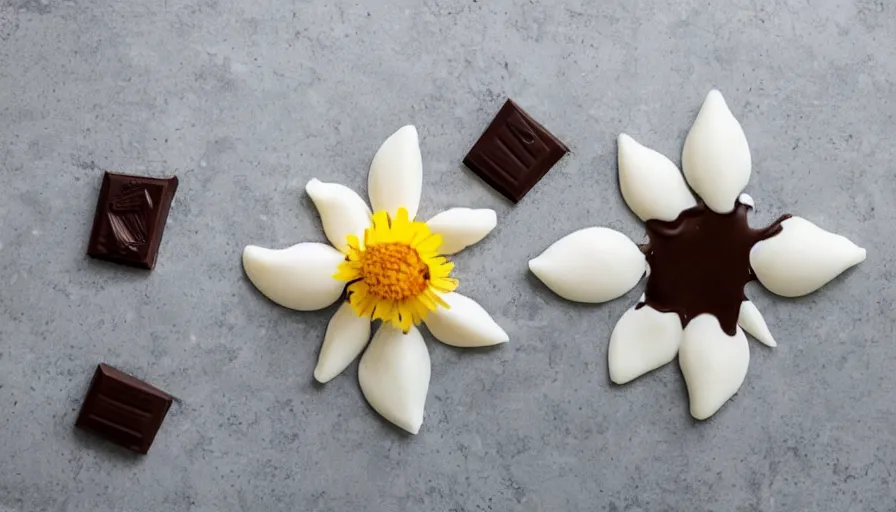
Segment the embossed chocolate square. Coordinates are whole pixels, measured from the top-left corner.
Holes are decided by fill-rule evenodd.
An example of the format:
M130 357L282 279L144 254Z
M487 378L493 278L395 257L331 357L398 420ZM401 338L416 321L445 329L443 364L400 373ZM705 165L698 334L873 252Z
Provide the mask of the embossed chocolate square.
M99 364L92 380L75 426L96 434L114 443L142 454L147 453L171 405L173 398L160 390L134 377L105 364Z
M91 257L131 266L148 269L154 268L170 206L178 185L178 178L152 178L105 172L99 196L87 253Z
M515 203L519 202L528 192L568 151L567 147L524 111L512 100L508 99L491 123L466 156L463 163L493 188Z

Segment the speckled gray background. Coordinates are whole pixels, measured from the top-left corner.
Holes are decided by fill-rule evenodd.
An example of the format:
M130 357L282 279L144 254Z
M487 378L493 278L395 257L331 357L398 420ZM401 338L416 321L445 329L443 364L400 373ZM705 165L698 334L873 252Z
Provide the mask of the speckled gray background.
M889 0L676 1L345 0L0 0L0 511L238 511L896 511L896 343L893 321L896 127L896 5ZM710 421L698 424L689 417L682 378L674 363L625 387L610 386L606 366L607 341L614 323L641 291L605 305L585 306L563 302L526 273L526 262L564 234L589 225L608 225L640 239L644 231L619 198L615 173L615 135L622 130L675 159L704 94L719 87L743 125L753 149L754 173L747 190L756 200L755 225L795 212L868 248L868 260L812 296L789 301L749 288L781 345L773 351L752 341L750 373L737 396ZM450 206L492 207L500 225L484 242L456 259L463 292L479 300L510 333L511 343L495 350L461 351L430 340L433 372L424 427L417 437L403 434L379 418L366 404L357 385L356 365L325 387L312 383L312 370L331 309L299 314L275 306L255 291L241 273L239 252L246 243L274 246L324 239L303 185L312 176L365 190L367 163L384 137L409 121L419 126L424 162L423 218ZM147 273L86 259L84 253L103 169L154 175L177 174L181 179L155 272ZM459 165L462 157L507 95L514 98L570 146L571 153L515 208ZM72 428L94 365L105 360L179 396L149 455L140 458Z

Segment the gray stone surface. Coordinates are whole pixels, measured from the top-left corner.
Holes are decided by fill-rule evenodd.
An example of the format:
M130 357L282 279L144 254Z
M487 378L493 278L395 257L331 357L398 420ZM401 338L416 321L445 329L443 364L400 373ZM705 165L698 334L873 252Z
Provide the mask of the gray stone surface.
M894 272L896 61L896 4L886 0L675 1L354 0L0 0L0 511L127 511L896 511ZM752 360L747 380L735 399L705 424L690 419L682 379L674 363L623 388L608 383L606 348L613 324L641 291L603 306L570 305L527 274L526 261L563 235L587 225L607 225L639 239L644 231L617 194L614 136L622 130L677 160L686 131L709 88L720 87L750 139L755 166L748 192L757 200L756 225L785 212L797 213L868 248L869 260L810 297L786 301L754 287L749 290L781 343L774 351L751 341ZM424 426L418 437L403 434L379 418L366 404L357 385L356 365L325 387L312 383L312 371L330 310L293 313L266 301L242 276L239 253L246 243L276 246L324 239L303 184L313 176L365 190L368 161L385 136L409 121L420 129L425 166L422 217L454 205L497 209L500 226L484 242L456 258L462 291L480 301L510 333L512 343L494 350L461 351L430 340L433 374ZM181 177L156 271L148 273L90 260L83 256L103 169ZM506 96L512 96L570 146L571 153L515 208L463 168L459 161ZM149 455L140 458L72 428L94 365L105 360L179 396Z

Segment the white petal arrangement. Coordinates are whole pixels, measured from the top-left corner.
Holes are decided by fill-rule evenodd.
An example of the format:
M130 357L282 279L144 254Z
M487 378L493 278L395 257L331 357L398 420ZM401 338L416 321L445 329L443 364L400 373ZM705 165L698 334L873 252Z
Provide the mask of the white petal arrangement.
M747 225L747 212L754 207L752 198L743 192L751 175L751 155L744 132L718 91L710 91L686 138L682 154L683 175L671 160L622 133L618 139L618 163L621 194L629 207L645 224L650 242L640 247L622 233L603 227L584 228L562 238L529 263L530 270L555 293L573 302L600 303L625 295L647 274L647 290L640 300L619 319L610 337L608 356L610 380L621 385L677 359L688 389L691 415L700 421L714 415L738 390L746 376L750 355L744 330L769 347L777 346L760 312L743 293L744 285L755 278L772 293L791 298L811 293L866 257L866 251L844 237L825 231L806 219L785 215L766 229L754 230Z
M369 168L368 185L371 210L359 195L347 187L311 179L305 187L317 209L329 244L301 243L279 251L249 245L243 251L243 265L247 276L260 292L279 305L302 312L323 309L343 298L343 302L329 322L314 373L314 379L324 384L340 374L363 352L358 370L360 387L367 401L385 419L415 435L422 425L431 372L430 355L417 326L424 321L434 337L448 345L459 347L483 347L508 342L508 335L477 302L454 291L459 283L449 275L454 265L444 258L480 241L496 226L496 213L489 209L450 208L425 222L415 221L422 190L422 160L416 127L406 125L388 138L378 150ZM375 320L383 321L370 342L371 324Z

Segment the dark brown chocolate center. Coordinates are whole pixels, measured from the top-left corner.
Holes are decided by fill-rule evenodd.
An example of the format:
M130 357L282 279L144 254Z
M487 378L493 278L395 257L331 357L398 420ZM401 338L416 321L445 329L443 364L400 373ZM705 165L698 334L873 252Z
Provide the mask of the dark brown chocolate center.
M729 335L735 335L741 302L745 300L744 289L746 284L755 278L749 259L750 249L758 242L779 234L781 223L791 215L785 215L764 229L753 229L748 225L747 216L750 206L737 202L733 211L727 214L718 214L702 204L684 211L673 221L650 220L646 222L649 243L643 248L650 268L646 291L646 304L661 312L674 312L679 315L683 327L700 314L709 313L718 319L722 329Z

